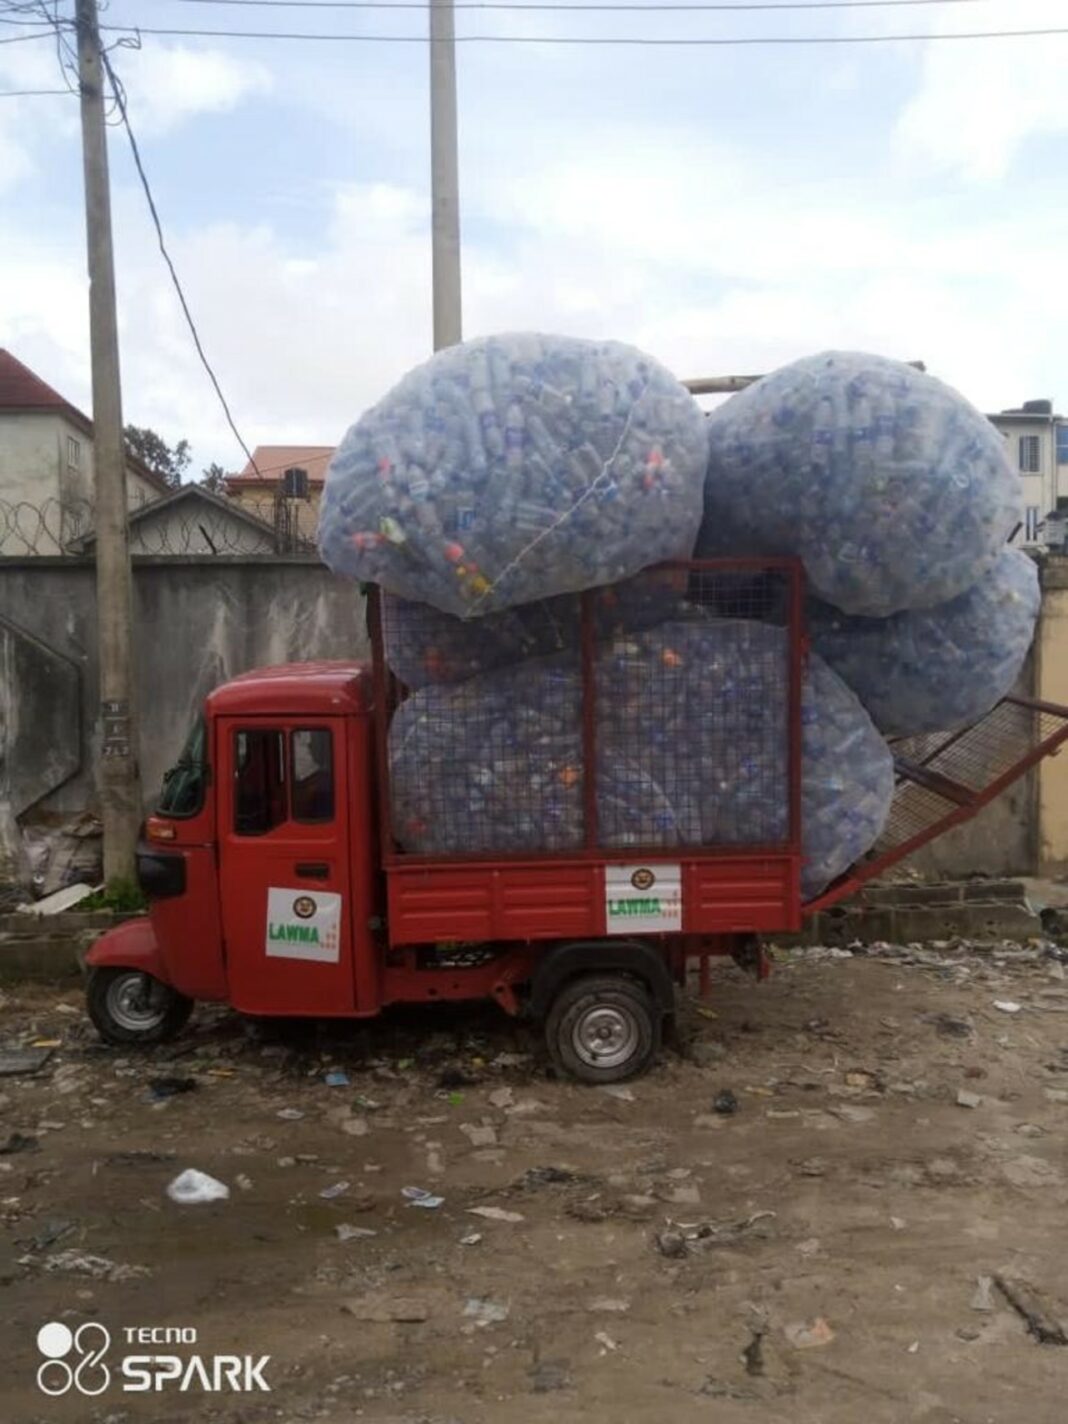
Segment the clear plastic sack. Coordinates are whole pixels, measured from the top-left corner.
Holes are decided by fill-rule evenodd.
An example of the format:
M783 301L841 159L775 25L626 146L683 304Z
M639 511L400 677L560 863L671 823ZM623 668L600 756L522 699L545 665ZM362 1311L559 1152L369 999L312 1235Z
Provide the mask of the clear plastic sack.
M1023 551L1006 547L991 571L965 593L937 608L902 612L885 619L851 617L813 599L806 614L813 647L857 694L880 730L888 736L907 736L967 726L984 715L1014 686L1030 647L1041 601L1037 566Z
M904 609L931 608L959 596L993 566L1020 516L1021 485L1006 456L1003 437L981 413L943 383L905 364L866 354L830 352L793 362L734 396L709 416L710 457L705 496L705 519L697 547L699 557L733 554L796 554L802 558L813 592L846 613L882 618Z
M597 803L600 843L605 846L775 845L788 835L787 698L788 638L783 629L751 621L707 620L671 622L643 632L618 637L599 648L596 659ZM394 832L409 852L460 854L574 849L584 843L581 680L577 655L564 654L524 662L453 685L425 687L399 706L389 730ZM810 898L872 846L885 822L894 788L892 756L856 697L818 657L810 656L802 693L804 894Z
M479 617L513 606L615 582L664 559L690 557L700 522L708 445L705 417L689 392L657 361L623 344L535 334L491 336L444 350L410 373L348 431L333 458L324 490L319 530L321 556L333 570L458 616Z
M433 683L455 682L530 658L578 648L581 634L580 595L574 594L523 605L475 620L457 618L427 605L383 595L382 614L386 659L395 675L411 690ZM652 627L667 620L682 606L687 586L686 571L665 570L646 573L599 591L592 605L593 628L598 641L606 641L621 632Z

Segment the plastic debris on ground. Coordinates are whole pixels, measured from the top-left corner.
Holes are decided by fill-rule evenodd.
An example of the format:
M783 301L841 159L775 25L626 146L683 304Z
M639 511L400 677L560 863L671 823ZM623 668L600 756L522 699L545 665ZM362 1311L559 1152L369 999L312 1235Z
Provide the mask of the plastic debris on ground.
M322 504L318 539L324 560L335 572L378 584L387 591L459 615L483 616L512 606L617 581L665 559L690 557L700 522L708 446L705 416L685 387L653 359L624 344L529 333L491 336L448 348L411 372L348 431L330 464Z
M786 636L784 629L739 619L671 623L606 644L596 654L599 836L605 846L777 844L788 838ZM533 660L448 687L426 687L399 706L390 730L394 825L405 850L429 853L568 849L583 844L581 681L575 659L563 656ZM803 893L812 896L872 846L886 820L894 787L892 755L853 693L818 657L809 657L802 695L802 815L805 855Z
M166 1193L171 1200L179 1204L204 1204L228 1199L230 1195L229 1187L211 1176L196 1169L189 1168L183 1171L167 1186Z
M947 603L928 609L901 612L884 619L850 617L819 601L811 601L806 615L813 647L855 692L881 731L888 736L907 736L930 732L955 730L979 719L1010 691L1019 674L1031 644L1041 601L1037 564L1021 550L1005 548L993 568L970 589Z
M436 1195L425 1189L412 1186L402 1188L401 1195L408 1201L411 1206L424 1209L439 1209L444 1203L444 1197Z
M909 608L930 608L956 598L992 568L1021 514L1020 483L1007 458L1004 439L987 418L949 387L905 364L861 353L827 352L782 367L728 400L709 416L710 456L699 556L794 553L802 558L813 592L844 612L881 617Z

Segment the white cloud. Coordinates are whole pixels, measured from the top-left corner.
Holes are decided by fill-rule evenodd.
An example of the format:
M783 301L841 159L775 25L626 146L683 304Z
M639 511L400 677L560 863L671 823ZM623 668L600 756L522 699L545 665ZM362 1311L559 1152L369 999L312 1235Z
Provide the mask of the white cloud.
M980 183L993 183L1005 176L1023 144L1030 138L1068 131L1068 88L1065 84L1066 39L1060 36L977 41L960 40L926 44L921 55L919 88L903 110L897 126L897 140L903 154L918 155L936 167ZM929 29L948 31L1054 28L1068 25L1063 0L1014 0L1011 6L968 5L926 21Z
M124 51L121 74L130 98L131 121L138 133L157 134L171 130L189 118L200 114L229 112L250 97L271 91L273 80L271 71L261 63L237 58L220 50L193 48L179 44L171 46L154 44L138 51Z

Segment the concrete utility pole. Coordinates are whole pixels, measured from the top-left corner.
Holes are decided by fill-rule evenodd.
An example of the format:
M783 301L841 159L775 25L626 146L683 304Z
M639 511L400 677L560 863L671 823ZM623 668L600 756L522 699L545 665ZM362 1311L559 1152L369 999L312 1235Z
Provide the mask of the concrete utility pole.
M462 339L462 325L455 36L453 0L429 0L431 136L433 334L434 351L459 343Z
M96 0L76 0L76 10L88 258L94 443L96 564L101 741L100 788L103 829L104 875L107 883L133 876L135 848L142 812L132 704L132 593L127 527L127 498L102 66Z

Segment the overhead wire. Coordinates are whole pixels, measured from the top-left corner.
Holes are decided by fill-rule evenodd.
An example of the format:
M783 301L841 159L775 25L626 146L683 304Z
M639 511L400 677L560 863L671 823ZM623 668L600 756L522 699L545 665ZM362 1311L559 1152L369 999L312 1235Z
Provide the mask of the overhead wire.
M543 44L559 46L646 46L707 47L840 46L851 45L1050 37L1068 34L1068 27L1042 27L1007 30L859 35L787 36L593 36L461 34L438 41L421 34L322 33L203 29L196 28L102 25L100 30L170 37L182 37L381 44L385 43L425 45L429 43L483 44Z
M101 60L110 85L122 126L126 134L134 163L144 194L155 231L160 252L164 260L199 359L212 385L232 434L254 470L259 473L253 455L238 428L218 378L208 358L173 260L168 249L160 217L129 116L125 90L113 67L107 49L101 47Z
M755 3L751 0L692 0L688 3L669 0L663 5L640 0L635 3L617 0L613 3L568 3L564 0L452 0L455 10L493 10L653 12L661 11L730 12L764 12L890 8L958 4L989 3L991 0L769 0L765 3ZM302 10L430 9L431 0L175 0L179 3Z

